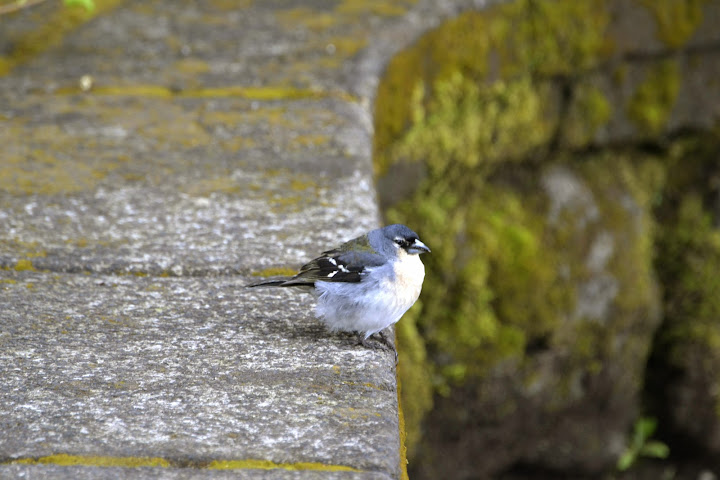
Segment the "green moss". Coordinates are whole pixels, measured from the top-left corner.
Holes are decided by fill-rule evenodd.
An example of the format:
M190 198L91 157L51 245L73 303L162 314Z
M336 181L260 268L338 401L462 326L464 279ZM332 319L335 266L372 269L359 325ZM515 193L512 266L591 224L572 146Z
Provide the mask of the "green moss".
M481 12L467 12L447 22L440 28L423 36L414 47L399 54L391 60L376 97L375 160L375 172L382 176L397 155L389 150L396 139L419 120L418 116L437 108L426 103L446 100L448 104L466 93L458 90L477 88L476 100L496 98L495 107L499 112L482 112L482 105L473 121L482 135L506 135L507 125L495 125L497 118L512 122L516 128L521 128L521 116L525 114L525 120L536 120L532 128L524 130L519 136L516 130L507 134L520 149L530 147L545 140L557 120L549 86L534 81L538 76L573 75L580 70L592 68L612 54L612 46L605 34L610 15L606 2L598 0L579 2L568 0L555 1L521 0L491 7ZM588 99L594 115L592 127L597 128L607 114L597 95ZM503 105L503 95L494 97L492 89L505 90L508 106ZM529 101L527 111L517 108L522 100ZM467 108L473 103L468 97ZM487 83L499 79L502 83Z
M681 81L679 67L676 60L666 60L649 69L645 79L639 86L632 97L628 106L628 116L642 132L648 134L659 134L665 126L676 101Z
M631 152L553 157L587 182L600 218L589 222L582 212L567 208L557 222L548 222L548 204L538 179L558 138L561 146L583 147L593 142L612 117L611 103L591 71L612 55L613 43L606 31L611 15L608 1L587 2L528 0L493 6L481 12L467 12L420 39L415 46L392 59L377 94L374 161L376 176L386 175L396 163L417 162L424 173L410 196L385 210L386 221L411 224L434 250L425 260L427 272L423 297L396 327L401 356L399 368L408 450L411 454L420 436L420 422L433 405L433 393L451 394L456 386L474 386L500 364L514 365L530 390L536 382L554 382L557 405L577 394L578 379L600 374L607 359L622 355L630 362L643 362L648 343L633 337L621 353L611 339L631 328L641 310L648 323L657 318L649 311L656 300L651 268L653 223L648 214L663 182L663 168L654 159ZM579 285L599 274L586 264L592 245L608 234L615 248L603 268L622 287L608 303L615 313L609 325L599 326L582 317L576 330L562 322L576 314ZM532 368L534 348L568 352L568 368L562 378L538 380ZM674 65L659 68L654 77L661 77L663 88L643 88L637 107L646 109L645 98L669 106L678 83L673 84ZM572 94L567 108L561 107L563 95L553 79L564 78ZM623 377L622 389L638 389L639 378Z
M720 132L716 131L706 135L677 140L670 150L668 185L658 209L660 218L655 266L664 288L664 326L657 335L655 355L661 365L679 372L693 372L683 377L679 377L679 381L699 385L706 394L697 398L698 408L703 411L711 404L715 405L714 410L720 413L720 382L716 373L720 367L720 326L717 321L720 316L720 279L717 274L720 269L720 229L717 225L717 214L715 201L720 170L717 163L717 153L720 149ZM656 386L660 391L648 393L655 396L662 395L666 388L665 376L661 376L663 381Z
M488 171L496 162L511 158L519 158L547 142L556 124L552 119L546 117L547 89L542 85L534 84L527 76L511 82L496 82L491 86L483 87L457 72L446 80L439 81L434 85L434 97L426 102L418 95L414 95L413 114L414 123L402 140L389 150L393 158L426 159L431 175L438 175L455 166Z
M715 335L720 333L716 320L720 315L720 278L717 274L720 263L720 230L713 227L711 214L705 208L700 197L696 194L689 194L683 198L679 207L677 223L668 235L666 248L681 256L672 259L678 263L673 268L679 271L679 276L674 283L674 289L669 294L669 314L676 318L685 317L685 321L677 322L675 335L681 336L690 341L704 341L708 339L707 335L713 331Z
M501 56L506 60L505 74L510 75L530 71L546 75L566 75L594 67L603 59L608 58L612 53L612 44L605 34L610 17L607 2L603 0L591 0L580 2L574 2L570 0L550 1L540 0L520 0L504 6L504 16L508 17L506 26L502 29L503 41L500 45Z
M432 368L428 361L424 341L417 329L418 316L422 311L422 302L418 301L403 317L401 322L397 323L395 329L396 333L397 349L402 352L397 368L398 384L398 393L402 410L402 421L401 432L404 442L404 448L410 450L409 454L412 456L412 450L418 445L422 434L420 426L423 418L432 409L433 381L431 374Z
M648 9L653 15L657 25L657 37L669 47L674 48L678 48L684 45L691 37L703 20L703 15L702 11L703 7L710 0L636 0L642 5Z
M509 357L521 358L528 343L548 335L559 320L558 311L567 311L570 299L561 286L556 268L557 252L547 249L541 240L545 236L542 217L531 206L536 200L484 182L480 190L454 179L455 190L446 185L426 188L387 212L389 222L403 220L418 226L428 244L433 246L433 255L428 258L425 290L434 294L423 297L422 310L417 317L418 328L435 351L452 352L450 359L439 368L441 393L449 386L463 382L469 377L481 376L496 362ZM407 356L413 370L424 373L422 345L412 328L411 321L398 328L399 344L410 346ZM413 405L405 404L406 413L411 420L415 412L427 411L428 406L427 391L420 393L424 380L402 376L404 384L416 399L426 399ZM445 265L454 265L458 268L447 269ZM412 440L412 426L408 430Z
M564 144L574 148L583 147L593 142L598 131L608 123L612 114L612 109L609 101L598 87L590 83L581 82L575 87L572 99L563 123L562 133Z
M401 480L409 480L407 469L408 462L407 441L407 433L403 407L402 392L402 385L396 369L398 412L398 423L400 442L400 450L399 469L401 473Z

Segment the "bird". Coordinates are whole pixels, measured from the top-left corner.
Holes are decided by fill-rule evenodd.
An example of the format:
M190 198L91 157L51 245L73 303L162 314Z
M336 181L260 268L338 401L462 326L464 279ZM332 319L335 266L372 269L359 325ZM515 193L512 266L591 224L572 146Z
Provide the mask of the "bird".
M393 345L382 334L383 330L397 322L416 301L420 295L425 275L425 269L419 255L431 252L430 248L422 242L414 231L402 224L393 224L370 231L366 234L350 240L331 250L324 251L321 255L302 266L297 274L291 277L274 278L249 285L246 287L294 287L312 291L317 297L315 315L332 331L354 332L360 335L360 343L365 347L377 348L367 340L378 332L381 346L386 346L397 354Z

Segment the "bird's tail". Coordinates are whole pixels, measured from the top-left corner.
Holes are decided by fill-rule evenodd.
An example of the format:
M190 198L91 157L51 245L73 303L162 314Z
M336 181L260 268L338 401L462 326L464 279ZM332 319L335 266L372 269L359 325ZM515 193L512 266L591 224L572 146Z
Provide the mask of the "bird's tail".
M303 290L314 288L314 282L296 278L297 277L277 277L256 283L245 285L249 288L258 287L297 287Z
M262 287L272 287L283 286L291 277L284 277L282 278L276 278L246 285L247 288Z

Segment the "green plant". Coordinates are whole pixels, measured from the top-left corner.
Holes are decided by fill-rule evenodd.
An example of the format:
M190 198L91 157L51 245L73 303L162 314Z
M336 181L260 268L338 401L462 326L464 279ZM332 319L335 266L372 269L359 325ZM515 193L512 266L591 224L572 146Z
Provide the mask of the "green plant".
M71 6L75 5L80 6L84 8L88 11L91 12L93 11L95 7L94 0L63 0L65 5L67 6Z
M5 4L0 4L0 15L12 13L36 5L47 0L16 0ZM95 8L94 0L63 0L63 3L67 6L80 6L84 8L89 12L92 12Z
M665 443L655 440L650 440L650 437L654 434L657 427L657 422L655 418L641 417L636 421L631 441L624 453L619 458L617 464L618 470L625 471L634 465L640 457L647 457L665 459L669 454L669 448Z

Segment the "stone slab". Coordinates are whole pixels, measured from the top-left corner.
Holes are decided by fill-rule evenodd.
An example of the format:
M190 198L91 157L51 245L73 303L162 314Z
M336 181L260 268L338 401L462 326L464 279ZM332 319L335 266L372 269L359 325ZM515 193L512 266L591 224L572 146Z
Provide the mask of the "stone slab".
M5 146L0 174L0 266L12 267L22 258L30 259L37 268L56 271L137 272L174 275L243 272L275 266L296 267L323 249L374 228L378 221L369 161L370 136L365 115L358 106L334 99L259 102L242 99L165 99L90 94L54 97L49 101L39 94L21 98L3 110L13 121L9 128L0 129L0 140Z
M396 474L399 463L397 404L392 353L360 347L352 336L330 334L311 316L312 296L286 290L242 288L249 279L241 277L199 278L169 278L0 271L3 304L0 359L3 369L0 396L0 459L33 458L56 454L126 457L159 457L169 461L200 462L223 460L263 459L278 463L312 462Z
M36 478L40 475L57 480L99 480L133 477L147 479L194 480L204 479L215 480L386 480L393 477L377 472L324 472L306 471L260 470L256 469L240 470L236 469L223 471L217 470L180 468L159 468L143 467L130 469L117 467L82 467L47 465L0 465L0 478Z

